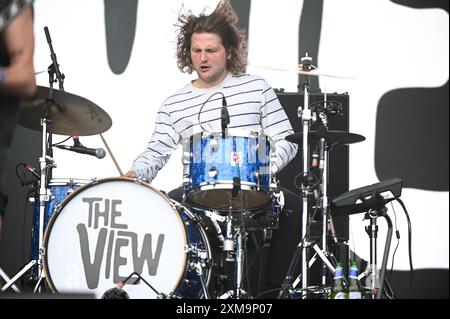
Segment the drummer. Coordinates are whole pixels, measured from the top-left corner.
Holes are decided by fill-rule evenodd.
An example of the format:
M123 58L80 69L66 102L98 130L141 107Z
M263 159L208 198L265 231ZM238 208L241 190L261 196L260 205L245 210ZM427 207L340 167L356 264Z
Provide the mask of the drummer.
M19 114L19 100L20 96L29 96L33 95L36 89L33 60L34 48L33 15L32 5L24 7L18 16L10 17L14 20L3 29L0 28L0 243L2 238L2 221L3 215L7 202L7 198L3 191L3 175L15 125ZM0 14L4 13L12 1L0 0Z
M263 132L275 142L276 159L271 168L272 175L278 172L296 155L297 145L287 142L284 138L293 132L290 122L274 91L263 78L245 73L247 62L247 45L244 32L237 27L237 17L228 0L222 0L210 15L201 14L197 16L190 11L179 14L177 25L177 64L180 71L189 73L196 72L197 78L167 98L162 104L157 114L154 132L143 153L136 158L126 176L131 177L140 177L151 182L160 170L167 162L171 154L183 140L201 132L203 127L211 128L215 132L220 132L222 127L221 112L224 97L229 115L228 129L237 128L250 132Z

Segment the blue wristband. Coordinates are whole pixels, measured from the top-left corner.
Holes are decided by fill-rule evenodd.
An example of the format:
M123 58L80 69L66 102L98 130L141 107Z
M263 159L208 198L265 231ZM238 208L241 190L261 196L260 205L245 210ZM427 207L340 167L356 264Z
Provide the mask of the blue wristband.
M7 75L7 68L5 67L0 67L0 86L1 86L5 83Z

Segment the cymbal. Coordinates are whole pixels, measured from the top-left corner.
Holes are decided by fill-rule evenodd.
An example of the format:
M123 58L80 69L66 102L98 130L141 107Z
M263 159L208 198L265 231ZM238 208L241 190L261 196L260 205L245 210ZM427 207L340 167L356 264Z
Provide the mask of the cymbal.
M264 66L254 66L258 68L274 71L287 72L288 72L312 76L320 76L334 78L345 79L354 80L355 78L356 77L348 76L331 74L326 72L324 72L316 68L309 71L306 71L302 70L300 65L296 68L288 69L272 67Z
M342 144L341 145L357 143L365 140L365 137L361 135L342 131L325 130L321 131L309 131L309 139L316 141L320 140L323 136L325 138L328 145ZM303 132L299 132L286 136L285 139L290 142L298 144L303 144Z
M41 118L46 118L51 119L51 125L48 130L55 134L78 136L86 136L99 134L104 132L112 126L112 121L109 115L97 105L90 101L77 95L55 89L51 89L47 87L38 86L36 93L31 99L22 100L20 104L20 112L19 125L38 131L42 131Z

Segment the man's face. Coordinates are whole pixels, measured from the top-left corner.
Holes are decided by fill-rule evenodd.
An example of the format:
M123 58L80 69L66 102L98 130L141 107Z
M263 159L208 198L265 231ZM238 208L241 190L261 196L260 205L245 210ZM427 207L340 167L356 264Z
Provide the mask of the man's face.
M206 88L215 86L221 83L228 73L227 66L227 60L230 56L223 45L220 37L214 33L193 33L191 40L191 45L190 54L194 70L197 72L199 78L194 82L194 86L202 88Z

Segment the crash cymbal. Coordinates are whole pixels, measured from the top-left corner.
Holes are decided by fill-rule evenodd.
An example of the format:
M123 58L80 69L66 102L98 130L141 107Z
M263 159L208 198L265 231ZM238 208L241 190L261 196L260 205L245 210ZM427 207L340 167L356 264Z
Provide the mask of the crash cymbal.
M331 74L326 72L324 72L316 68L309 71L306 71L302 70L300 65L296 67L298 68L280 68L264 66L256 66L254 67L273 71L286 72L296 73L299 74L313 76L320 76L333 78L346 79L353 80L356 78L349 76Z
M55 134L85 136L94 135L102 133L109 129L112 125L112 121L109 115L102 109L91 101L76 95L63 91L46 87L38 86L36 93L31 99L22 100L20 106L20 116L19 123L20 125L34 130L41 131L41 118L45 117L51 119L51 125L48 130Z
M341 145L357 143L365 140L365 137L361 135L342 131L324 130L319 131L310 131L308 136L310 140L317 141L324 136L328 145L341 144ZM298 144L303 144L303 132L299 132L286 136L285 139L290 142Z

